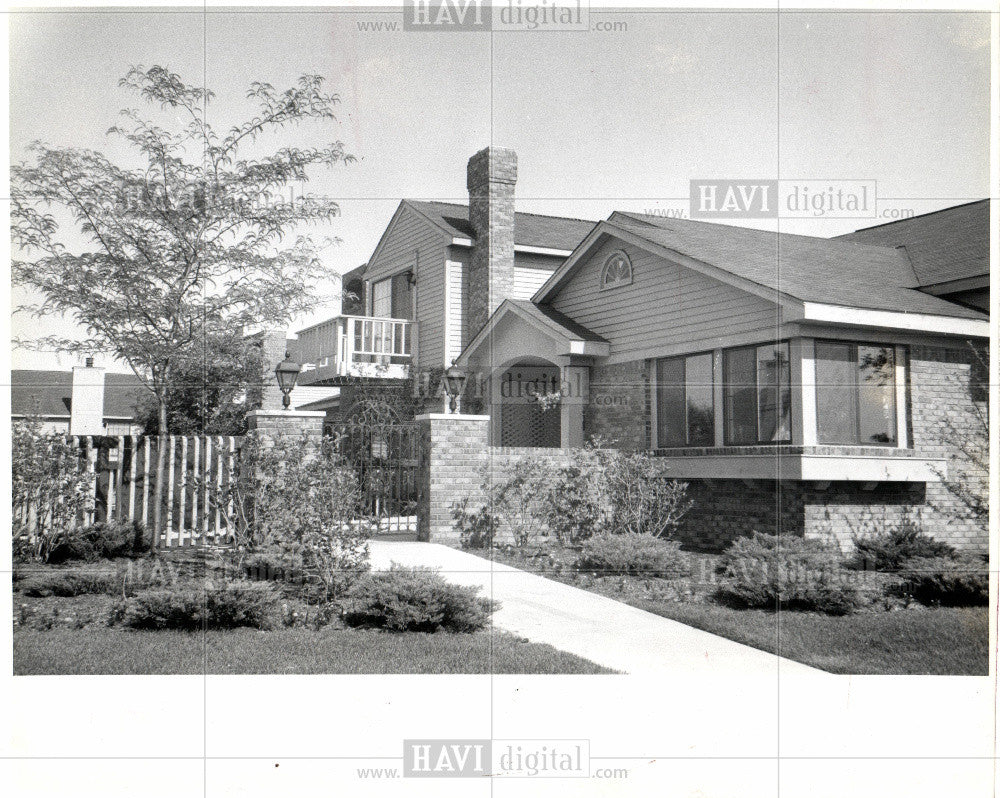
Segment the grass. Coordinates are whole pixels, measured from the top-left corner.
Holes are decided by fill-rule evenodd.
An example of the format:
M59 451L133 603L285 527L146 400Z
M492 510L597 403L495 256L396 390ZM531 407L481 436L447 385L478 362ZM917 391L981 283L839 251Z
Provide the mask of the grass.
M943 675L986 675L988 671L988 607L960 608L911 607L890 612L865 612L839 617L810 612L784 611L780 613L780 648L778 630L779 616L772 611L741 609L717 603L711 598L716 586L698 578L714 571L719 557L702 554L694 577L686 579L598 577L577 573L572 566L575 552L551 546L542 556L519 555L508 550L474 553L581 588L744 644L834 673L868 675L938 674ZM881 575L869 573L860 575L876 581Z
M314 631L304 629L211 631L205 634L167 631L141 632L110 628L91 627L86 629L16 630L14 636L14 675L69 674L76 675L181 674L444 674L528 673L533 674L605 674L614 672L547 645L533 644L508 634L495 633L455 634L387 633L369 630L329 629Z
M779 615L770 611L734 609L713 604L691 603L634 602L642 609L718 635L828 671L841 674L896 674L987 675L989 640L988 608L927 608L878 613L863 613L840 617L804 612L781 612L779 633Z

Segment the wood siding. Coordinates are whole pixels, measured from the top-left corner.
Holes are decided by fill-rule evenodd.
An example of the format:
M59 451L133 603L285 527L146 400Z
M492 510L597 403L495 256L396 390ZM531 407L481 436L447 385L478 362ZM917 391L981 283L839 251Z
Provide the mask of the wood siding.
M413 269L416 277L416 320L419 325L416 352L418 368L440 365L444 361L445 313L444 270L447 236L410 207L404 207L387 233L380 252L368 265L363 278L369 283L407 269Z
M551 275L553 271L515 266L514 273L513 299L529 300Z
M761 341L774 336L779 320L777 305L630 245L610 241L595 250L551 304L555 308L609 341L611 345L610 363L731 345L736 340L760 333ZM600 287L600 271L607 257L618 249L625 251L632 262L633 279L632 284L604 291Z
M462 262L449 260L446 264L446 324L444 361L447 366L461 354L465 341L465 334L464 323L466 317L465 310L465 298L467 281L466 266Z

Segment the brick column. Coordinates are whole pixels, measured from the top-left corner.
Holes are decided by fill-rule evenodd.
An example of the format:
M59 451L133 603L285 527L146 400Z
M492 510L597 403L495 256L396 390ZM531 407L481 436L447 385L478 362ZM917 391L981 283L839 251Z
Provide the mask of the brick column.
M300 435L304 433L317 436L321 436L326 415L324 411L261 410L251 411L248 417L248 425L250 430L270 434Z
M418 539L424 541L456 543L460 535L452 526L452 505L477 491L481 478L480 469L489 459L489 416L429 413L417 416L422 446L420 477L421 496L418 508Z

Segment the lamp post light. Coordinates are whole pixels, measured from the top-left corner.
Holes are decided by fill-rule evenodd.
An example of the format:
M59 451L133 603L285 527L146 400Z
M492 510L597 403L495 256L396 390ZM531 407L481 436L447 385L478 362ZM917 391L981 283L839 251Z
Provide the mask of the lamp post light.
M283 406L286 411L290 406L290 394L295 386L298 376L301 370L301 365L291 358L290 354L287 350L285 354L285 359L278 364L275 369L275 374L278 384L283 396L282 400Z
M452 412L459 415L461 411L461 398L464 391L467 375L465 371L457 366L453 360L452 366L445 371L445 387L447 396L445 402L445 413Z

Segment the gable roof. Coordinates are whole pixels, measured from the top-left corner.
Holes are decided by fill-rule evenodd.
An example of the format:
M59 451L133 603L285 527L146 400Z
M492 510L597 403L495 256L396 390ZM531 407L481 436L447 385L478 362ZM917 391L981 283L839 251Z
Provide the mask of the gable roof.
M990 201L986 199L855 231L838 237L834 240L890 247L902 246L912 265L920 286L926 286L989 274L989 225Z
M675 219L624 212L616 212L594 229L613 236L618 233L678 254L735 278L735 284L757 293L762 289L793 300L866 309L927 314L972 319L985 319L984 314L916 290L917 280L904 254L893 248L696 221ZM571 275L584 250L599 237L592 234L535 295L532 301L545 303Z
M595 225L593 221L562 217L516 212L514 235L516 245L572 251ZM475 233L468 218L469 212L468 205L429 201L403 200L451 237L475 239Z
M44 417L69 417L72 391L72 372L52 370L11 370L11 415L28 415L37 414ZM106 373L103 415L107 418L133 419L148 395L146 384L133 374Z

